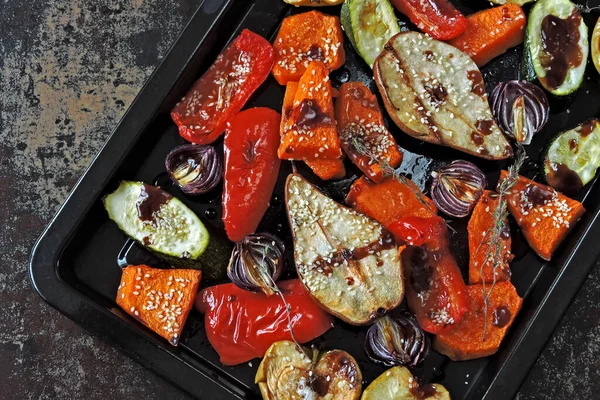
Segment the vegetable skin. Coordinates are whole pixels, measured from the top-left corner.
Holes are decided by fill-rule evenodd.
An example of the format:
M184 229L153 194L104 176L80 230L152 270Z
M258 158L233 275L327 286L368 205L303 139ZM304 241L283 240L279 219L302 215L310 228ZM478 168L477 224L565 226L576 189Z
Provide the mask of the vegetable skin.
M523 43L526 21L526 17L520 6L515 4L510 3L505 5L479 11L467 17L467 28L461 35L449 41L448 43L467 53L480 68L494 58L504 53L509 49Z

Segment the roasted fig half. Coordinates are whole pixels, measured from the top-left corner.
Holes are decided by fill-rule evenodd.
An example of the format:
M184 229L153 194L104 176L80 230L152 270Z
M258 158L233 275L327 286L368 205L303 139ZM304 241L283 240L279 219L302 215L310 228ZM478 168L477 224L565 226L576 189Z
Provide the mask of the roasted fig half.
M325 400L334 400L338 399L351 400L359 399L362 388L362 375L359 367L355 359L345 351L337 350L328 351L320 355L316 350L311 353L307 348L300 348L292 341L280 341L274 343L267 351L258 369L255 379L264 400L302 400L306 399Z
M410 372L406 367L394 367L385 372L374 380L365 390L360 400L420 400L424 399L437 400L450 400L449 392L442 385L436 384L430 384L420 385Z

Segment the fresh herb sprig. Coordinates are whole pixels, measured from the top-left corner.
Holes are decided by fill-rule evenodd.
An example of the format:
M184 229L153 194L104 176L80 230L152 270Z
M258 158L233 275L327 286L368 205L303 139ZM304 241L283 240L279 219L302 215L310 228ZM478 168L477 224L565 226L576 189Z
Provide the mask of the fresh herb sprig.
M503 267L502 251L503 245L501 238L503 232L506 228L505 224L509 213L507 197L512 189L519 179L519 172L527 157L524 149L521 145L517 145L517 154L514 162L508 169L508 174L504 180L500 183L497 190L498 198L498 206L492 214L493 220L493 225L486 231L485 235L489 243L485 257L479 270L482 280L482 287L484 302L484 325L482 341L486 340L489 311L490 296L496 285L496 277L497 269ZM484 267L488 264L488 260L492 262L493 279L488 291L486 287L486 282L484 278ZM476 252L477 255L484 241L482 240Z
M575 6L580 12L585 13L591 13L591 12L600 10L600 5L595 6L591 6L589 5L589 1L587 1L585 5L581 4L575 4Z
M292 340L295 344L297 349L301 352L306 354L310 359L310 355L305 353L304 350L297 340L294 333L293 323L291 317L291 307L285 298L283 294L273 279L266 266L266 260L270 246L267 244L262 250L262 261L258 266L261 270L263 278L268 281L267 283L272 291L280 297L285 307L288 326Z

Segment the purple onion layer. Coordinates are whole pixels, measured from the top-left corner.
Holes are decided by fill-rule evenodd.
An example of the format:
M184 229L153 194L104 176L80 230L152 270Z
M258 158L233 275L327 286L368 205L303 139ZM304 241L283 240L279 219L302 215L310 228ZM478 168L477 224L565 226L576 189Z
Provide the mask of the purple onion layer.
M217 152L214 147L194 144L184 144L173 149L167 156L165 162L166 169L170 177L181 189L184 193L192 195L198 195L208 192L217 186L221 180L223 175L223 161L221 156Z
M237 286L245 290L257 292L262 292L269 296L277 292L277 288L275 284L283 272L285 261L284 255L285 247L280 238L268 233L258 233L249 235L235 245L227 270L227 274L230 280Z
M459 218L467 216L478 201L487 185L487 181L483 172L476 166L470 162L462 160L457 160L441 168L436 173L432 173L433 179L431 190L431 197L439 210L450 216Z
M516 139L517 142L526 145L530 144L534 134L538 132L544 127L548 120L550 108L548 100L543 90L531 82L512 80L506 82L502 82L497 85L492 92L489 100L495 119L499 126L506 135Z
M409 367L413 367L417 365L427 356L430 345L428 338L412 314L405 312L397 317L384 316L376 321L367 331L365 342L365 347L368 357L374 362L388 366L400 365Z

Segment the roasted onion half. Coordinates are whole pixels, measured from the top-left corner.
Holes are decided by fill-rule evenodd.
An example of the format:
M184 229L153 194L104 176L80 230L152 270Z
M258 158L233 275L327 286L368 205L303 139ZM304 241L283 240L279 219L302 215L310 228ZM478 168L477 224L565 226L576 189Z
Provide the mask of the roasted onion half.
M242 289L256 292L262 292L269 296L278 292L275 282L279 279L284 268L284 264L285 260L284 255L285 247L282 241L274 235L267 233L250 234L235 245L227 270L227 274L230 280L236 285Z
M412 314L405 312L397 317L384 316L379 319L368 329L365 342L366 352L369 358L374 362L389 366L399 365L413 367L417 365L427 356L430 345L428 338Z
M547 122L550 108L548 100L543 90L531 82L512 80L506 82L502 82L497 85L492 92L490 98L490 103L495 119L499 126L506 135L516 139L517 142L526 145L530 144L534 134L540 131Z
M483 172L476 166L470 162L462 160L456 160L449 164L432 173L433 179L431 190L431 196L438 209L450 216L459 218L467 216L478 201L487 185L487 181Z
M214 147L194 144L184 144L173 149L166 157L165 164L166 169L170 177L181 189L185 194L197 195L205 193L216 187L222 178L223 174L223 160Z

